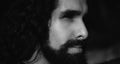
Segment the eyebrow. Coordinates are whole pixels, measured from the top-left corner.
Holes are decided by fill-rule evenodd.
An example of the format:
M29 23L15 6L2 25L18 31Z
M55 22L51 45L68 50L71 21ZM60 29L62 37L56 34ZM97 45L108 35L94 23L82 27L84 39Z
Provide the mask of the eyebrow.
M82 12L77 10L67 10L62 12L61 12L60 16L61 20L63 18L67 18L71 19L77 16L80 16Z

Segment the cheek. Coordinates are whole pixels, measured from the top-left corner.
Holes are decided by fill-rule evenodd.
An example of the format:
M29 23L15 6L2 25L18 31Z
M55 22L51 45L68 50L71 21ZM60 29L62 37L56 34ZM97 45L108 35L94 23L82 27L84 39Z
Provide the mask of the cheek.
M58 47L66 42L69 32L70 31L59 22L55 22L55 23L51 25L50 32L50 39L52 47L58 48Z
M55 27L56 31L56 33L57 33L59 38L62 39L67 39L68 35L70 32L69 31L69 27L68 29L65 25L61 24L63 25L60 24Z

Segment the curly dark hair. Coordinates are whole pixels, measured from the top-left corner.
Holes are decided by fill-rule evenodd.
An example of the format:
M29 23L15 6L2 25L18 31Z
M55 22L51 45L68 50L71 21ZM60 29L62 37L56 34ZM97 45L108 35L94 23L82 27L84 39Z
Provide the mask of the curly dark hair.
M48 35L47 36L48 28L48 20L50 19L51 15L51 13L55 7L55 0L23 0L5 0L1 2L4 3L3 8L1 14L2 12L2 18L0 24L0 52L1 50L0 57L0 64L23 64L23 61L30 59L30 58L36 49L37 46L35 45L40 45L40 43L46 39L47 39Z

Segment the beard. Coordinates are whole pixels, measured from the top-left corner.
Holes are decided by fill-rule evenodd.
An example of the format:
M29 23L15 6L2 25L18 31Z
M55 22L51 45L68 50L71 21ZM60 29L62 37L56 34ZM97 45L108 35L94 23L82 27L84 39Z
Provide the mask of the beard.
M61 45L61 48L59 50L55 50L51 48L48 44L51 43L49 41L45 44L42 46L42 51L43 55L45 58L49 63L50 64L88 64L86 63L85 54L85 47L86 49L84 42L83 41L73 40L68 40L66 43L66 44ZM79 49L78 50L82 49L82 51L78 53L72 54L68 53L68 50L71 48L75 48L75 46L79 46L75 49Z

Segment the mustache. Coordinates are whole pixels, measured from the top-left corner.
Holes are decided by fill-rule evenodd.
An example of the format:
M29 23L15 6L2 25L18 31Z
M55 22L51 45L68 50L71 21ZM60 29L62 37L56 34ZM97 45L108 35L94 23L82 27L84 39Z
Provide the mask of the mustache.
M68 48L76 46L85 47L86 43L84 40L68 40L63 46L63 47Z

